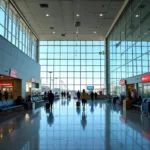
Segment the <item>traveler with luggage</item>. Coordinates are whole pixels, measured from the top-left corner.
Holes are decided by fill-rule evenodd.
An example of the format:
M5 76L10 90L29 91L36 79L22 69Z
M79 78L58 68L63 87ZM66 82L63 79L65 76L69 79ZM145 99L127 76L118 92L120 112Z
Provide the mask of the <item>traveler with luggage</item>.
M79 90L78 89L77 96L78 102L80 100L80 96L81 94Z
M49 107L50 107L50 109L52 109L53 101L54 101L54 95L50 89L50 92L48 93ZM46 107L48 107L47 105ZM48 105L48 104L47 104Z
M87 92L86 94L85 89L83 89L83 91L81 95L82 102L83 108L84 111L85 109L85 105L87 101Z

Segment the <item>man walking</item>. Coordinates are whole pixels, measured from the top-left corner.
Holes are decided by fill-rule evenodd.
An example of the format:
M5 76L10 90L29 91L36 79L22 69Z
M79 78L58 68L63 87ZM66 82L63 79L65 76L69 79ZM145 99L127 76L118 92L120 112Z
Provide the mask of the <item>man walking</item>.
M52 107L54 99L54 95L50 89L50 92L48 94L48 98L50 106L51 111L52 109Z

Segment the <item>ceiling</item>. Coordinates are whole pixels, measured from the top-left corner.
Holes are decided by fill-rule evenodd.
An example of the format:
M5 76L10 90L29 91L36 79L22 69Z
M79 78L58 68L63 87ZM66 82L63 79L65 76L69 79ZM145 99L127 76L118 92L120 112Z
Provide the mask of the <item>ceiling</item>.
M40 39L41 40L103 40L105 36L113 21L120 9L123 4L124 0L14 0L16 4L27 20L36 33ZM81 24L79 27L75 27L75 22L80 20ZM48 4L48 8L42 8L41 9L40 4ZM49 14L49 17L46 17L46 14ZM77 14L81 15L78 17L75 15ZM50 29L50 27L54 27L54 29ZM60 35L65 33L65 36ZM100 14L104 15L100 17Z

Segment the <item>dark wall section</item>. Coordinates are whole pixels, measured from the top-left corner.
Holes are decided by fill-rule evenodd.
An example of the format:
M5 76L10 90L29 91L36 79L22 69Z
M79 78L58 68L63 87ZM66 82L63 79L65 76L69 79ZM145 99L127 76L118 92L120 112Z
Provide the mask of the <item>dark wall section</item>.
M9 76L9 69L11 68L17 71L17 78L23 79L22 80L22 95L24 98L25 94L26 86L26 81L30 81L33 76L35 78L35 83L40 83L40 65L33 60L21 51L18 48L11 44L11 43L1 36L0 37L0 74L6 75Z

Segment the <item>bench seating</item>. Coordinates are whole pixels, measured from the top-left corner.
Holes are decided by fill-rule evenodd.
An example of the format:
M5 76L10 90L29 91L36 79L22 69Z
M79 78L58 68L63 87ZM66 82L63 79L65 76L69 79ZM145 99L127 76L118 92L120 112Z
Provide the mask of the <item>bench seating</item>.
M5 101L0 101L0 114L6 114L10 112L19 111L24 109L23 105L16 105L16 101L14 100L8 100L7 102Z
M35 103L35 108L41 106L43 104L44 100L42 100L37 96L32 96L31 98L31 102L34 103Z
M141 105L136 104L132 104L132 106L133 108L141 110Z
M43 105L44 100L40 99L42 98L38 96L32 96L30 99L30 101L24 104L24 108L26 109L30 109L34 108L35 105L35 108L39 107Z

